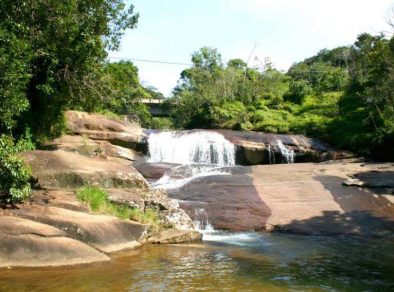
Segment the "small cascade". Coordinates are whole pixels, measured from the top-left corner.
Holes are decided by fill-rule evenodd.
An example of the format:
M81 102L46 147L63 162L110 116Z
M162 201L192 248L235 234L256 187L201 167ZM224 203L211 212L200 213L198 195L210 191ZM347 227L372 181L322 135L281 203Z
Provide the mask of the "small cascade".
M232 143L225 139L223 135L215 132L203 131L182 132L170 131L153 133L148 137L149 153L150 155L149 162L163 162L185 164L197 163L213 165L231 166L235 165L235 147Z
M271 149L271 145L268 144L267 151L268 149L268 158L269 164L274 164L275 162L275 152Z
M281 153L282 157L282 162L289 163L294 163L294 150L288 148L281 142L283 141L278 140L277 143L277 145Z
M195 209L194 221L193 221L195 228L195 230L202 232L203 234L207 232L211 232L215 231L212 225L210 224L208 215L206 211L202 208L199 208Z

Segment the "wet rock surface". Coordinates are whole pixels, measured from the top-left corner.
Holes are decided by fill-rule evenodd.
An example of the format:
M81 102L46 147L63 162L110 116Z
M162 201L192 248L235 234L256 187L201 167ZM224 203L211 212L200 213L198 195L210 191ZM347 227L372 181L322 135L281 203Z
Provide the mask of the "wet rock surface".
M137 163L133 165L145 178L150 179L158 179L164 175L164 173L168 171L179 164L169 163L161 163L163 162L156 163L152 163L146 162L144 163Z
M278 145L278 140L288 149L294 152L294 162L319 162L334 159L342 159L354 156L347 152L334 149L319 140L306 137L302 135L276 134L246 131L218 130L213 131L223 134L222 135L236 146L236 160L237 164L246 165L284 163L288 162L283 155L282 151Z
M169 229L170 230L165 230L160 232L160 233L153 235L148 238L148 242L155 244L170 244L197 243L202 241L202 234L196 231L187 231L183 230Z
M252 182L252 178L247 174L234 174L232 175L216 175L198 178L179 189L173 190L169 190L169 196L178 200L181 207L196 221L209 222L216 228L236 231L247 230L265 230L267 218L270 216L271 211L264 202L260 199Z

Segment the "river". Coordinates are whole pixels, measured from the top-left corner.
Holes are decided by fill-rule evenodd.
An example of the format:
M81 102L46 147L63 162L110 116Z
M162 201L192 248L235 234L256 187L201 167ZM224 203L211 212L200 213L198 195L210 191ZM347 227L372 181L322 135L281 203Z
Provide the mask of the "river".
M184 245L146 245L136 250L111 255L112 260L108 262L69 267L43 268L16 268L8 269L0 271L0 291L192 291L394 291L394 238L371 238L340 236L315 236L291 235L282 233L230 232L215 230L210 226L209 217L203 216L197 224L203 234L202 244ZM149 159L153 163L162 162L179 163L159 180L151 181L153 187L172 189L180 187L201 176L218 175L230 175L229 169L235 167L234 146L219 135L210 133L192 133L189 137L171 133L151 135L150 146L151 155ZM281 162L288 163L293 162L294 153L278 142L284 157Z
M392 240L384 239L366 239L346 237L326 237L277 234L235 233L214 232L213 234L205 234L203 244L187 245L166 245L146 246L139 250L114 255L111 262L85 265L76 267L35 269L17 268L0 271L0 291L214 291L394 291L393 265L394 261L394 244Z

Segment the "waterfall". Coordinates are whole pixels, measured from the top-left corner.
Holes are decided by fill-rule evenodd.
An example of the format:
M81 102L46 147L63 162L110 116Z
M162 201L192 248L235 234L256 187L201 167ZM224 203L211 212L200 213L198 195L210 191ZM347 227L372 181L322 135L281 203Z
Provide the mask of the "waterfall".
M163 162L185 164L197 163L214 165L231 166L235 165L235 147L232 143L225 139L223 135L215 132L203 131L182 132L170 131L153 133L148 137L149 153L150 155L149 162Z
M277 145L280 151L282 156L282 160L287 163L294 163L294 150L288 148L281 142L283 141L278 140L277 143Z

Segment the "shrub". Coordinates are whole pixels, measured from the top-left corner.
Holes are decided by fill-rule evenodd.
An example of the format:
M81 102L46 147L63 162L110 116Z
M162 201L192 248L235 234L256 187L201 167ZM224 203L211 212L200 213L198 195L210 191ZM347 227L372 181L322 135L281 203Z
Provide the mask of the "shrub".
M165 130L174 129L174 125L173 121L169 118L163 117L152 117L149 123L149 128L154 129Z
M26 166L21 158L17 156L17 152L24 150L28 147L32 147L32 144L25 139L21 139L16 145L11 137L2 134L0 137L0 194L3 202L19 202L27 198L31 192L30 180L31 176L31 172L30 168Z

